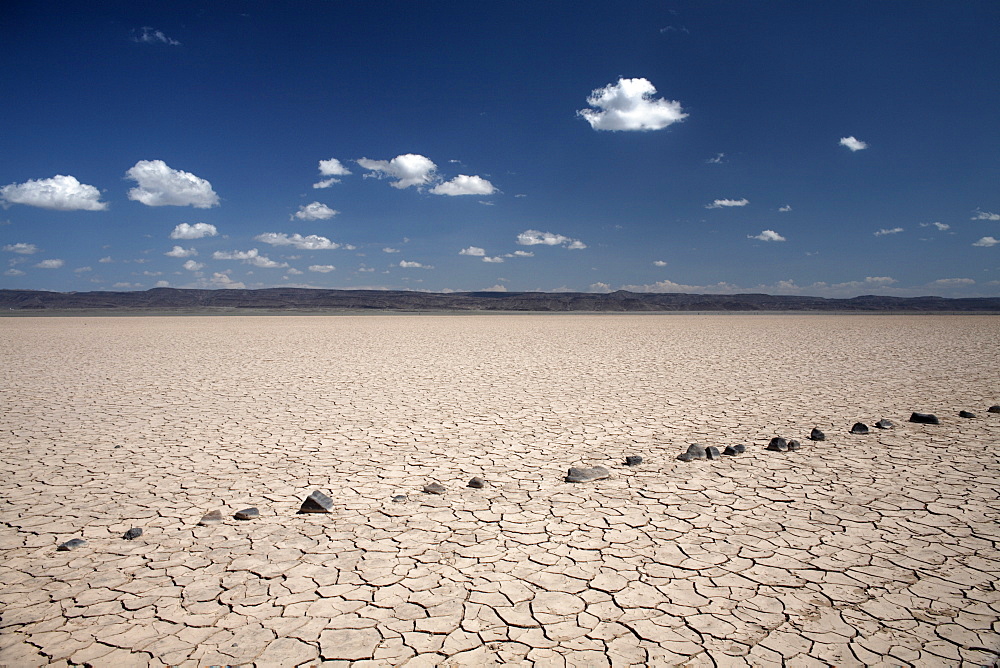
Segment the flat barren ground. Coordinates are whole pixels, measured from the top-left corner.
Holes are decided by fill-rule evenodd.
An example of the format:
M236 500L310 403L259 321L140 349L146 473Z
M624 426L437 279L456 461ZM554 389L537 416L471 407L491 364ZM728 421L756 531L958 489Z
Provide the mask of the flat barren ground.
M1000 400L1000 318L987 316L546 315L318 317L0 318L0 665L259 665L690 665L993 665L1000 655L1000 414L986 411ZM694 442L708 446L747 445L746 454L685 463L675 458ZM606 466L610 477L578 484L563 481L569 467ZM303 500L316 489L332 499L330 513L296 514ZM801 450L783 453L764 450L774 435L802 440ZM907 422L912 411L937 414L939 426ZM198 520L215 509L223 521L201 527ZM848 433L858 420L873 428L867 436ZM248 506L260 509L256 519L232 518ZM446 489L440 496L421 491L435 480ZM814 426L827 433L826 441L806 440ZM87 541L73 550L56 550L71 538ZM474 475L487 481L481 490L465 486ZM629 454L644 458L636 467L623 464ZM874 429L883 417L897 426Z

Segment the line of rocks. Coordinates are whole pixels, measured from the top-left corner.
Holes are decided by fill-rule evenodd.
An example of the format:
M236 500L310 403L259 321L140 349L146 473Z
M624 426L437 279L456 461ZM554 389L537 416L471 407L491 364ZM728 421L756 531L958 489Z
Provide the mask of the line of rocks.
M687 450L676 457L678 461L688 462L699 460L718 460L725 456L736 456L746 452L747 446L740 444L727 446L721 451L715 446L705 446L696 443L689 445ZM571 467L564 479L567 483L583 483L608 478L611 472L601 465L587 468ZM334 509L333 500L318 490L314 490L301 504L298 514L329 513ZM800 440L773 436L764 450L775 452L794 452L802 448ZM929 413L912 412L908 422L919 424L939 425L940 421L936 415ZM197 524L201 526L211 526L221 523L224 518L217 508L205 514ZM260 518L259 508L249 507L236 512L232 517L243 522ZM57 551L69 551L88 545L87 540L74 538L57 545ZM442 485L435 481L423 486L422 491L427 494L442 495L448 490ZM864 422L855 422L848 433L855 435L865 435L871 433L869 427ZM143 535L143 528L132 527L122 535L123 540L133 540ZM818 442L826 440L825 432L813 427L807 439ZM471 478L466 487L482 490L487 482L478 476ZM638 466L644 461L640 455L628 455L623 463L628 466ZM892 421L883 418L873 424L880 430L892 429L896 426ZM977 414L963 409L957 415L962 418L975 419ZM397 504L410 500L406 495L395 495L391 500ZM988 413L1000 413L1000 405L993 405L986 409Z

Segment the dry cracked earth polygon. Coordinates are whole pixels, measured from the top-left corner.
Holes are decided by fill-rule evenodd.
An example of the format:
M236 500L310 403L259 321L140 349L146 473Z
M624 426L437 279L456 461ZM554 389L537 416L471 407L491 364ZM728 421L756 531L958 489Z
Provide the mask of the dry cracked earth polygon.
M1 665L537 666L711 666L994 665L1000 655L1000 457L1000 416L986 411L1000 400L1000 318L915 316L603 315L40 318L0 318L4 363L0 372L0 606ZM745 443L745 455L682 463L674 457L693 442L720 447ZM608 467L609 478L581 484L563 482L569 466ZM296 514L302 500L316 489L333 499L331 513ZM802 439L802 450L782 454L763 450L772 436ZM895 421L896 428L852 436L853 422ZM907 423L911 411L936 413L940 426ZM254 505L260 517L240 522L232 514ZM197 525L212 510L221 510L222 523ZM826 442L805 440L813 426L827 432ZM441 496L420 491L433 480L447 488ZM66 552L55 548L74 537L87 543ZM482 490L465 487L474 475L488 482ZM134 541L121 538L133 526L144 530ZM626 455L642 455L643 464L624 466Z

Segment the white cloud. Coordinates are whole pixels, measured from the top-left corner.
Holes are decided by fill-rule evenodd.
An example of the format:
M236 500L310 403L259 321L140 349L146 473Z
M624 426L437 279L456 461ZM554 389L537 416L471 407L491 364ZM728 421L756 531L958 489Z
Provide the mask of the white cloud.
M341 183L341 180L336 178L331 178L327 179L321 180L311 185L315 189L322 189L327 188L337 183Z
M963 278L944 278L942 279L938 279L932 282L932 285L935 285L945 287L952 287L972 285L976 283L975 279Z
M483 292L507 292L507 288L501 284L496 284L496 285L484 289Z
M246 287L244 283L232 280L225 272L215 272L210 279L201 279L195 287L226 289L245 289Z
M20 242L21 243L9 244L2 247L4 251L27 255L34 254L40 250L33 244Z
M327 160L319 160L319 170L321 175L326 176L338 176L349 175L352 173L337 159L331 158Z
M217 229L214 225L203 223L196 223L192 225L185 223L181 223L175 227L170 236L171 239L180 239L189 240L202 238L208 236L215 236L218 234Z
M581 241L572 239L563 235L549 232L543 232L536 230L527 230L517 235L516 242L520 245L551 245L549 246L561 245L568 249L583 249L587 246Z
M979 220L1000 221L1000 214L989 212L987 212L977 209L974 211L975 215L970 220Z
M708 164L721 164L724 162L724 158L725 154L720 152L713 158L707 159L705 162Z
M358 164L365 169L372 171L377 176L398 179L389 185L402 190L412 186L419 186L428 184L434 180L436 165L430 159L418 154L402 154L388 161L363 158L356 160Z
M293 267L290 267L287 272L288 274L295 275L301 275L305 272L303 272Z
M767 242L782 242L787 240L783 236L772 230L764 230L758 235L748 235L748 238L754 239Z
M327 273L331 272L335 270L335 266L331 265L310 265L308 268L309 271L321 273Z
M788 212L792 211L792 207L790 205L786 205L781 207L777 210L780 212Z
M514 253L505 255L508 257L534 257L534 253L530 251L517 250Z
M15 268L10 268L4 272L4 275L12 277L25 275L26 272Z
M304 220L322 220L331 218L340 212L332 209L326 205L319 202L313 202L307 205L300 206L298 211L293 216L293 218Z
M54 269L61 268L64 264L64 260L60 259L47 259L40 262L34 266L38 268L47 269Z
M297 233L290 235L283 233L265 233L254 237L255 240L275 246L292 246L298 249L305 250L334 250L342 247L342 245L322 236L314 235L303 236Z
M213 259L222 260L240 260L257 267L264 268L281 268L290 266L286 263L281 263L271 260L266 256L260 255L258 249L254 248L247 251L233 251L229 252L223 251L216 251L213 255Z
M161 288L169 287L170 285L169 281L165 280L161 280L156 282L154 287Z
M172 169L161 160L140 160L125 173L127 177L137 182L139 186L129 190L128 198L149 206L192 206L196 208L210 208L219 205L219 198L208 181L188 172Z
M991 236L984 236L974 243L972 245L976 247L991 247L1000 244L1000 240L997 239Z
M597 282L589 285L589 291L595 293L608 293L612 291L611 286L607 283L601 282Z
M481 257L486 255L485 249L479 247L471 246L458 251L460 255L477 256Z
M699 286L679 284L669 280L663 280L652 284L638 285L624 285L620 289L634 292L653 293L698 293L721 294L729 294L739 291L738 287L732 284L721 282L715 285L703 286Z
M205 265L194 260L187 260L183 265L183 269L190 271L196 271L201 270Z
M419 262L403 260L399 262L398 266L404 268L416 268L433 269L433 266L425 265Z
M667 261L657 260L652 262L654 263L653 264L658 267L664 267L668 265Z
M399 253L400 251L401 250L389 247L384 247L381 252L388 253Z
M478 176L459 175L452 180L439 184L429 191L434 194L452 196L467 195L488 195L493 194L496 190L492 183Z
M882 228L873 233L875 237L897 234L903 232L905 228L898 227L889 229L887 228Z
M182 258L196 256L198 253L195 248L185 249L183 247L175 245L170 251L163 254L167 256L177 258Z
M602 88L595 89L587 99L587 104L598 109L582 109L576 113L585 119L594 130L622 131L651 130L658 130L685 119L688 115L683 113L679 102L652 98L656 93L655 87L646 78L636 78L630 79L620 78L617 84L609 84Z
M162 31L154 29L150 27L142 27L140 31L133 37L133 41L138 43L157 44L165 44L175 46L181 45L180 42L165 35Z
M945 231L950 229L950 225L939 222L935 222L931 223L919 223L920 227L928 227L933 226L939 231Z
M863 150L868 148L868 144L866 142L856 139L853 135L848 137L844 137L839 140L839 145L847 148L853 152Z
M114 261L111 256L105 256L107 257L103 257L98 260L99 263L110 263L114 262Z
M24 183L11 183L0 188L0 201L11 204L20 204L54 210L64 211L85 210L92 211L107 210L108 204L99 201L100 193L96 187L80 183L75 177L67 175L57 175L48 179L29 180Z
M75 273L83 273L92 271L92 267L88 266L82 266L84 267L80 267L73 270Z
M503 263L504 261L503 257L497 256L493 257L485 256L482 259L483 262L492 263Z
M745 198L739 200L727 199L716 199L711 204L705 205L705 209L717 209L725 207L741 207L746 206L750 202Z

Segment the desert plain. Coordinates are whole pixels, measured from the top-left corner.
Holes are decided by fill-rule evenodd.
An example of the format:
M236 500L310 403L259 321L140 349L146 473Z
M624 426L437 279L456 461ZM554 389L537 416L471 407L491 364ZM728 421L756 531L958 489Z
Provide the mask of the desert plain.
M404 315L0 318L0 606L0 665L313 666L630 666L985 666L1000 659L1000 415L986 410L1000 401L1000 316L888 315ZM675 458L691 444L748 446L745 454L683 463ZM605 466L610 477L576 485L563 480L570 466ZM297 514L304 498L317 489L333 501L329 513ZM798 452L771 452L764 448L774 435L802 440ZM913 411L936 414L938 426L907 422ZM233 514L253 506L260 517L238 521ZM224 520L200 526L201 517L216 509ZM848 433L859 420L873 428L866 436ZM431 481L444 486L444 495L421 491ZM86 543L68 551L56 547L77 537ZM466 487L472 476L486 480L483 489ZM890 430L872 427L881 418L896 423ZM806 439L815 426L827 440Z

